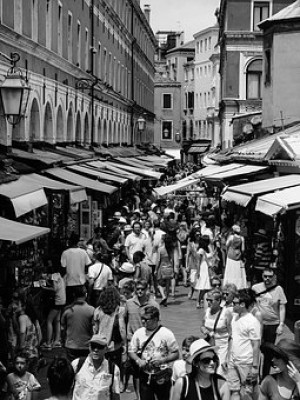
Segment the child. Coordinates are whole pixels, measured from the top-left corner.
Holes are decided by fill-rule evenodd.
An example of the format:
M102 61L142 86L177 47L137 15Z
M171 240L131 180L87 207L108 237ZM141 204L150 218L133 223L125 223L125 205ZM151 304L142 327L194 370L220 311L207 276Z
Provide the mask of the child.
M173 385L177 379L182 376L186 375L186 360L190 354L189 351L190 351L190 347L191 345L194 341L199 339L199 337L193 336L192 335L185 338L182 343L182 359L178 360L175 361L173 365L173 370L172 379Z
M7 379L7 391L9 399L22 400L32 400L38 397L33 394L41 389L41 386L33 374L27 372L28 362L27 357L25 353L20 352L16 354L14 361L14 372L8 374Z
M140 279L142 279L146 281L150 289L153 289L153 284L152 269L145 260L145 254L141 251L136 251L133 255L133 264L135 268L135 277L134 275L135 280Z

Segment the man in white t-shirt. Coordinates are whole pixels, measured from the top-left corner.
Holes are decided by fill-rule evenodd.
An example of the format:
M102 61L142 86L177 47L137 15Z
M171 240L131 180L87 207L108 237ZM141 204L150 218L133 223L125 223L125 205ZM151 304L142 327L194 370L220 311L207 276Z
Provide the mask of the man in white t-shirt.
M253 296L249 289L241 289L233 300L233 311L234 313L231 325L232 327L232 336L229 345L227 358L228 362L227 380L231 395L231 400L239 400L241 387L244 387L250 397L253 398L254 391L257 387L257 381L259 369L260 342L261 334L260 322L248 311L253 303Z
M102 259L102 254L99 252L94 255L96 262L88 268L89 292L89 300L90 304L96 307L101 291L108 286L113 283L113 276L111 268L102 262L103 258Z
M129 347L129 357L136 363L139 368L140 388L140 400L146 400L155 396L159 400L164 400L169 399L171 384L171 380L172 370L170 369L169 378L165 377L163 382L158 383L155 377L159 372L169 367L171 362L179 358L179 347L174 335L170 330L162 326L159 329L160 314L158 308L151 306L146 306L142 315L142 320L145 326L135 331L131 340ZM146 346L144 345L148 339Z
M257 296L257 300L258 308L262 316L263 329L262 334L262 341L265 342L275 343L277 335L281 335L285 324L286 306L287 300L282 287L276 284L276 276L273 269L269 268L264 268L262 276L263 282L253 285L252 289L254 290ZM271 360L267 357L264 358L262 378L269 374L271 364Z
M133 255L136 251L140 251L144 252L146 245L146 236L141 231L141 223L139 222L135 222L132 226L133 230L133 232L126 237L125 242L125 247L127 255L127 256L130 262L133 262Z
M67 304L73 303L74 297L74 291L76 287L85 285L86 279L86 273L87 269L92 263L86 251L78 246L79 241L79 237L76 233L69 239L70 247L64 251L61 256L61 266L66 269L66 290Z

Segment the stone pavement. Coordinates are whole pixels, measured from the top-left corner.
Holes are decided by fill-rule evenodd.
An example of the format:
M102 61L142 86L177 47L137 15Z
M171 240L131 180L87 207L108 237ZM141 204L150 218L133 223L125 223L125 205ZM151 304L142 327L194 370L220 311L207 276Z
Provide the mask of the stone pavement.
M188 300L187 296L188 292L187 288L179 286L176 292L175 300L169 300L168 307L161 307L161 316L162 324L173 331L180 347L183 340L186 336L193 335L200 335L200 325L203 315L203 309L196 309L196 300ZM39 399L42 400L50 396L48 389L46 377L47 367L41 370L37 377L41 384L43 389L40 393ZM133 389L131 380L129 386L130 393L121 393L121 400L132 400L136 399ZM55 349L50 352L43 353L50 363L55 356L61 355L64 351L59 349ZM294 335L286 326L282 337L294 338Z

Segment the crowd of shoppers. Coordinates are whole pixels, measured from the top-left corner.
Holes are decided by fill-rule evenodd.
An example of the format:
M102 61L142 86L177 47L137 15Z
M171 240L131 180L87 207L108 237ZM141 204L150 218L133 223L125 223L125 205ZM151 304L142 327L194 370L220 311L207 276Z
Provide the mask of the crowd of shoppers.
M67 358L58 358L49 366L48 379L53 399L118 399L121 393L128 390L128 379L132 377L137 400L225 399L289 399L299 397L300 377L300 346L293 342L282 341L275 345L275 340L282 334L285 321L285 306L287 301L282 287L278 285L275 272L270 262L256 265L254 286L245 268L246 241L242 233L242 222L230 223L219 215L218 202L199 200L195 194L176 197L171 195L159 200L150 186L146 193L135 192L114 210L105 227L96 227L93 236L87 241L74 234L70 237L69 246L61 255L60 265L49 265L48 272L41 277L41 287L50 301L43 334L30 297L22 296L17 290L5 314L0 307L0 323L6 330L7 350L1 350L0 381L2 398L29 399L36 397L41 386L35 377L40 366L41 353L61 348ZM202 311L197 336L192 336L187 325L187 336L180 351L174 332L161 324L160 307L175 307L176 289L180 283L186 288L186 301L190 301L197 293L196 307ZM276 375L270 375L271 367L275 367ZM257 247L255 258L260 254Z

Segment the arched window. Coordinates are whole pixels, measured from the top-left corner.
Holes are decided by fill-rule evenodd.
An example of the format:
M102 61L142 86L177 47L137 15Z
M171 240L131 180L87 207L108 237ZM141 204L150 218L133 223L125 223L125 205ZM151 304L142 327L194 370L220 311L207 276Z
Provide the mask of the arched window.
M250 63L248 66L246 74L247 94L247 99L261 99L262 97L262 60L260 59L261 60L256 60Z

